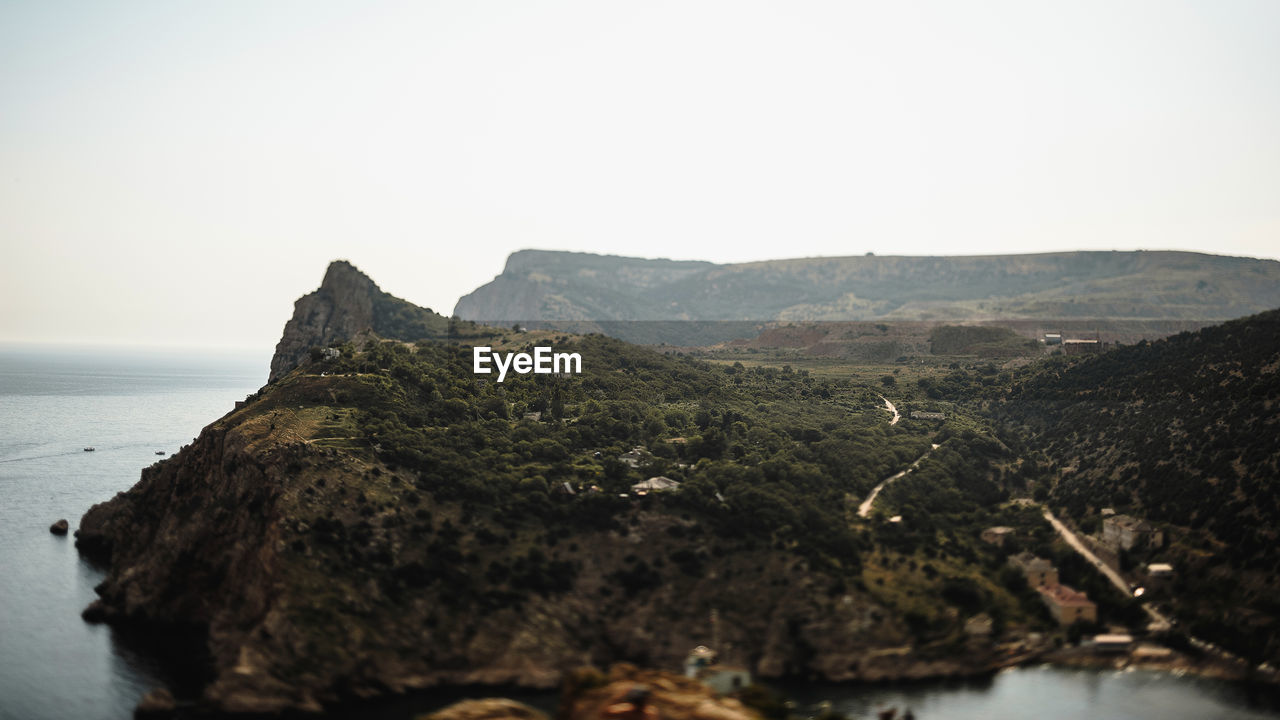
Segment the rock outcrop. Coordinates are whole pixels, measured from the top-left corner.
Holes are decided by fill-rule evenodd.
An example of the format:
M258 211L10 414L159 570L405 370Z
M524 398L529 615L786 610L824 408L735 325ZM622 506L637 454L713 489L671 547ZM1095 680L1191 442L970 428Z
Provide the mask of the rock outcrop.
M69 522L65 519L60 519L52 524L48 530L53 534L63 536L67 535L69 531Z
M296 301L294 315L286 324L271 363L269 382L274 382L307 360L309 350L347 341L358 343L373 336L404 341L439 340L458 332L458 328L445 317L384 292L367 276L345 260L331 262L320 288ZM463 323L463 335L475 324Z
M269 381L274 382L301 363L312 347L322 347L336 341L356 339L373 329L375 299L383 293L373 281L347 261L337 260L329 265L320 288L296 301L293 317L287 322L271 362Z

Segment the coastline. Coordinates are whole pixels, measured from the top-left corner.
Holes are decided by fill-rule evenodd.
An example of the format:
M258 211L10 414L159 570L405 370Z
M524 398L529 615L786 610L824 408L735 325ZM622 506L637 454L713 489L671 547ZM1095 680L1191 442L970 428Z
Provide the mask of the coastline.
M1112 654L1099 653L1088 647L1061 648L1045 654L1040 658L1042 662L1056 666L1067 667L1124 670L1147 670L1182 675L1188 674L1213 679L1270 686L1280 690L1280 674L1273 670L1264 670L1239 659L1229 659L1207 654L1197 658L1184 652L1153 644L1140 644L1129 652ZM1143 650L1157 649L1168 652L1151 653Z

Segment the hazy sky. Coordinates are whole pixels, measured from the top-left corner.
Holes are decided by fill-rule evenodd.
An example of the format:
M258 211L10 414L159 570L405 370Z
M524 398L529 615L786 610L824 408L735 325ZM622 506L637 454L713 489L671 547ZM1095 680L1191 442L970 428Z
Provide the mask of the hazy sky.
M1073 249L1173 248L1280 258L1280 2L781 2L454 2L448 3L80 2L0 0L0 339L270 346L298 296L315 288L329 259L349 258L390 292L446 313L462 295L499 273L508 252L527 247L726 261L817 255L1002 253Z

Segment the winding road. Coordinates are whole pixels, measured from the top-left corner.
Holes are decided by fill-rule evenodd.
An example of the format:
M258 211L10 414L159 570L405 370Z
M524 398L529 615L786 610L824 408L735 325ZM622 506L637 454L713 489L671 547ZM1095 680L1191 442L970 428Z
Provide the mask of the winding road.
M889 424L892 426L900 420L900 415L894 405L888 399L883 396L879 396L883 401L886 407L893 415L893 417Z
M890 483L908 474L916 468L932 451L937 449L940 445L935 443L931 445L931 448L914 461L910 466L886 479L873 488L867 499L863 501L859 507L858 512L859 517L865 518L869 517L874 502L880 492ZM894 423L897 421L896 410Z

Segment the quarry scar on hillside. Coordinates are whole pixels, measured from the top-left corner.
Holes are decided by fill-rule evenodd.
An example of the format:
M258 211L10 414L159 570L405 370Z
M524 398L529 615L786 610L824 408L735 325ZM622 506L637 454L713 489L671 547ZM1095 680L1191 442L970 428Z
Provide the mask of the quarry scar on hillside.
M550 347L541 346L535 347L532 356L528 353L494 353L490 346L474 346L473 351L473 373L478 374L489 374L493 371L488 366L491 359L498 370L497 382L503 382L509 369L521 374L582 373L582 359L580 353L553 353Z

